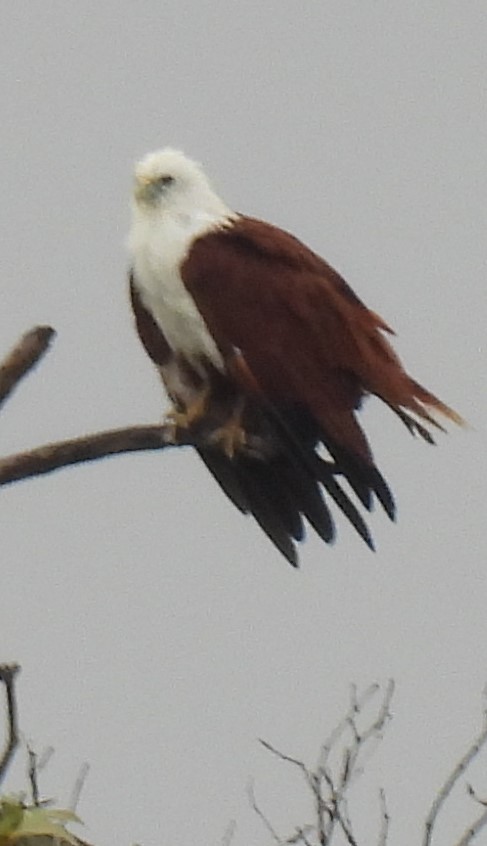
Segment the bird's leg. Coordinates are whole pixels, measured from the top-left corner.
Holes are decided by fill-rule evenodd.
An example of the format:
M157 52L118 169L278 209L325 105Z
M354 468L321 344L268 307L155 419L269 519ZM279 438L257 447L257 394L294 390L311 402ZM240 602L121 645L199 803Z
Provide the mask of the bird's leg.
M238 398L231 414L224 424L213 431L209 437L209 442L220 447L229 459L233 459L237 452L247 445L247 435L242 423L243 412L245 405L245 397Z
M209 398L211 393L209 385L205 385L192 402L183 410L179 410L175 408L168 412L164 420L164 424L171 432L171 440L176 444L177 438L178 430L189 430L193 424L201 419L207 411Z

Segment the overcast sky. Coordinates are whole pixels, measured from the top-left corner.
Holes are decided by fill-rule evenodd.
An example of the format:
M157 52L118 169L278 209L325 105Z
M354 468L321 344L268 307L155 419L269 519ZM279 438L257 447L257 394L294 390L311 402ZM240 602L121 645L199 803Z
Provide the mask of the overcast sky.
M393 722L356 795L356 835L376 831L378 785L386 787L392 824L391 843L408 846L416 839L435 790L480 725L482 690L487 679L486 444L486 61L487 25L484 1L305 0L91 2L17 0L1 4L0 226L2 231L0 349L5 352L33 324L50 323L59 333L52 352L1 412L2 453L113 426L160 420L166 406L157 378L135 335L126 293L126 240L133 161L150 150L169 144L202 161L229 205L289 228L336 266L365 301L397 329L397 347L411 373L471 421L472 429L439 436L436 449L417 441L374 399L362 414L380 467L395 490L400 511L396 526L379 511L369 519L379 549L374 556L339 518L339 542L331 550L312 536L302 549L302 569L293 572L254 524L233 510L191 450L122 457L9 487L1 495L0 659L22 663L19 691L22 729L39 750L51 743L57 752L41 782L43 793L65 803L81 761L92 765L78 811L86 823L81 836L98 844L218 843L230 819L237 820L236 846L265 845L270 838L248 806L244 789L253 775L260 802L280 831L304 821L305 799L292 774L257 746L259 736L312 764L320 742L345 709L349 684L397 679ZM450 839L476 810L459 797L444 821ZM23 760L19 756L8 787L24 787ZM472 782L486 796L485 760Z

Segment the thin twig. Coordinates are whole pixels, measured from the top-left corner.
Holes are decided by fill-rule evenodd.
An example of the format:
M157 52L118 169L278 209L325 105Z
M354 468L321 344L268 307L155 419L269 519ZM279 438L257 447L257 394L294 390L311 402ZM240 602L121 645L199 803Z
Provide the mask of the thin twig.
M54 746L47 746L38 758L37 761L37 772L39 772L45 768L48 764L52 757L54 753Z
M39 806L38 770L38 757L34 750L29 746L27 747L28 755L28 775L31 788L32 804L37 807Z
M312 773L307 776L313 795L315 803L316 815L317 822L316 827L319 842L321 846L325 846L329 842L330 828L332 828L335 817L335 807L334 796L332 796L330 803L326 802L323 796L321 786L321 779L318 774Z
M308 838L308 834L313 832L313 827L308 825L303 827L297 827L294 833L291 835L283 842L291 846L294 844L298 844L302 842L305 846L312 846L311 842Z
M6 745L0 763L0 784L5 776L12 757L19 742L17 702L15 692L15 678L20 669L19 665L13 664L9 665L3 663L0 667L0 681L5 685L7 702L8 735Z
M41 755L35 752L31 746L27 743L28 761L28 775L31 791L32 805L37 807L41 805L45 804L46 800L40 800L40 795L38 785L38 777L40 772L46 767L54 752L54 748L50 746L43 751Z
M252 794L252 806L278 843L283 844L302 843L306 846L312 846L308 833L314 833L313 841L323 846L331 846L338 826L349 846L359 846L354 833L348 809L347 795L353 781L363 770L357 766L358 759L362 760L364 747L368 749L372 739L379 741L382 737L386 723L390 718L390 706L395 684L391 679L383 692L375 713L370 719L370 723L361 728L359 724L364 722L364 710L371 700L381 689L379 685L372 685L360 695L354 685L351 689L349 709L321 747L319 761L315 770L308 769L303 761L282 752L267 741L260 740L261 745L281 760L298 768L304 777L313 797L315 821L313 825L299 826L287 839L279 838L267 819L258 807ZM382 817L379 846L386 846L388 833L389 819L383 790L380 794ZM331 758L333 753L338 754L338 764L332 764Z
M487 742L487 714L484 712L484 726L482 730L452 771L436 796L432 804L426 820L423 841L423 846L430 846L434 827L438 814L444 805L451 792L474 758L476 758L481 750Z
M351 784L363 771L363 766L358 767L359 755L363 761L363 751L371 739L378 741L382 738L385 725L390 716L390 705L394 691L394 682L390 679L385 690L379 710L376 717L367 728L360 730L356 721L362 716L365 707L380 689L379 685L373 684L359 696L355 685L351 685L349 713L338 727L339 731L331 735L332 740L322 747L321 762L318 771L328 787L332 804L332 811L328 835L329 841L334 824L338 823L350 846L357 846L349 815L346 794ZM345 746L342 756L342 765L339 772L338 778L334 778L328 761L333 747L347 727L351 734L351 742Z
M329 796L328 802L323 802L326 808L327 814L327 820L324 816L317 819L317 828L319 841L322 846L331 842L335 826L338 821L338 815L337 811L338 807L339 799L331 770L328 766L321 766L316 774L320 792L321 795L321 785L323 781L328 786Z
M89 772L90 766L86 761L81 767L75 782L71 795L68 807L71 811L75 812L77 808L82 790Z
M272 837L275 842L281 846L282 840L273 827L258 805L256 800L252 781L250 781L247 787L247 793L251 807L260 819Z
M454 846L468 846L474 838L487 824L487 810L486 808L476 821L465 831L463 835L460 839Z
M357 846L357 842L353 834L351 823L349 817L346 799L344 794L349 785L349 778L337 788L328 767L322 767L319 774L320 778L316 779L315 798L317 809L324 808L328 814L328 823L326 824L323 816L318 816L318 827L319 839L321 846L331 842L334 827L338 823L350 846ZM328 803L323 799L321 792L321 783L320 779L324 780L328 788L330 796Z
M358 697L356 687L352 684L350 692L350 708L348 712L333 730L321 748L320 766L325 767L332 751L336 747L339 739L349 728L355 736L355 740L362 742L363 736L359 735L354 719L356 714L361 714L368 703L380 689L378 683L373 683ZM384 697L383 704L376 720L370 729L373 734L377 723L382 727L389 714L390 703L394 692L394 681L389 679ZM348 747L344 749L343 768L344 776L350 765Z
M476 802L484 807L487 807L487 800L480 797L475 790L471 784L467 784L466 787L467 792Z
M26 333L15 346L0 365L0 406L3 404L21 380L39 361L48 349L51 342L55 335L55 330L48 326L38 326Z
M336 814L337 820L345 836L349 846L358 846L358 843L354 835L349 821L342 814L340 809L340 805L338 805L336 810Z
M234 836L237 827L235 820L231 820L228 825L224 833L220 846L230 846Z
M297 759L287 755L281 752L271 744L269 742L259 738L259 743L265 748L276 756L281 760L292 764L298 767L302 771L305 776L306 780L311 784L311 775L303 762Z
M387 806L385 792L381 787L379 794L381 809L381 825L378 842L378 846L387 846L388 835L390 819Z
M387 684L382 704L377 716L368 729L359 734L359 742L363 745L372 737L381 736L382 731L386 723L390 717L390 706L394 692L395 687L394 680L390 679Z

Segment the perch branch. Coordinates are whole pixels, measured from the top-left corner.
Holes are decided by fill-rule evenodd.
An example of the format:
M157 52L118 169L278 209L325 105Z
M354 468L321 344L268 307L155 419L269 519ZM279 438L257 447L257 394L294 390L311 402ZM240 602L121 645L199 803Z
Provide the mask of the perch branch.
M140 451L160 450L172 446L212 447L212 431L178 432L177 444L174 443L174 434L172 425L157 424L153 425L134 425L43 445L36 448L0 458L0 486L50 473L61 468L102 459L109 456ZM27 374L47 350L50 343L56 332L48 326L35 328L25 334L0 365L0 405L5 401L23 376ZM247 437L247 450L252 456L260 458L266 455L267 447L265 441L257 433ZM330 463L331 473L336 472L335 466Z
M0 459L0 486L52 472L58 469L80 463L98 460L108 456L137 451L162 449L173 444L168 441L169 431L161 425L143 425L116 429L49 444Z
M133 426L115 430L107 431L45 445L0 459L0 486L52 472L60 468L84 462L97 460L112 455L136 451L160 449L170 445L169 431L160 425ZM22 378L32 369L45 353L55 335L55 330L47 326L38 326L24 334L15 346L0 364L0 406L6 401Z
M20 669L19 665L13 664L0 664L0 681L5 685L7 704L8 735L6 745L0 763L0 783L6 774L10 762L19 741L17 703L15 693L15 678Z
M172 428L161 424L151 425L136 425L95 433L80 437L43 445L23 452L0 458L0 486L50 473L61 468L102 459L109 456L139 451L160 450L174 445ZM56 332L51 328L44 325L33 329L24 335L0 365L0 406L9 396L17 384L34 366L47 350ZM204 432L195 437L188 432L186 437L178 432L178 445L207 446L209 442ZM259 454L263 447L261 439L257 437L249 439L249 447Z
M196 437L191 433L178 433L178 444L173 443L173 431L170 425L156 424L158 425L138 425L115 429L48 444L16 454L0 458L0 486L26 479L50 473L61 468L102 459L111 456L139 451L160 450L170 447L190 446L199 447L207 446L212 443L204 433ZM248 447L253 449L255 455L262 451L262 440L257 436L248 438Z
M0 406L4 403L20 381L39 361L47 351L51 342L55 335L55 330L48 326L38 326L26 333L22 337L0 365Z

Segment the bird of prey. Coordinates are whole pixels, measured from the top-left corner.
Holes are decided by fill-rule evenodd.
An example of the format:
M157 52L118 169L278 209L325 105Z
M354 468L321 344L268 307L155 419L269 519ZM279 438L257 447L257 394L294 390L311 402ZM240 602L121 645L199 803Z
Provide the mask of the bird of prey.
M140 340L159 371L173 407L167 418L175 442L192 440L200 456L225 493L241 512L252 514L273 543L293 566L299 564L296 543L305 538L304 518L327 544L334 539L335 527L328 503L331 499L370 547L374 545L361 509L371 510L375 497L392 520L396 512L393 496L377 467L357 414L367 394L377 395L412 432L433 443L430 427L443 428L434 415L462 424L461 416L407 374L386 336L393 331L380 316L368 308L329 264L289 233L273 225L233 211L218 196L200 165L175 149L167 148L148 155L136 164L129 243L131 300Z

